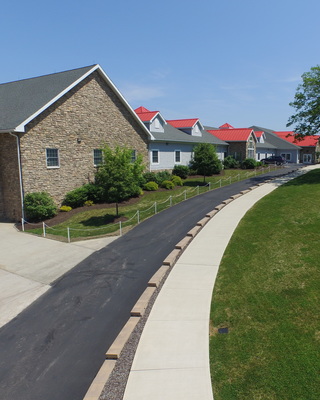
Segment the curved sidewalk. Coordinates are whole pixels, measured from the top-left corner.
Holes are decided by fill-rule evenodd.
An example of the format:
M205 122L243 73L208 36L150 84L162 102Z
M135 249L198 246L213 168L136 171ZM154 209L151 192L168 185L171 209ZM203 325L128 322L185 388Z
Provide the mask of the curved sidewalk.
M213 400L211 383L209 359L209 318L212 293L220 262L226 247L237 225L249 209L263 197L284 183L319 166L309 166L284 177L275 179L271 182L258 187L233 201L220 211L206 224L177 261L159 294L153 307L143 331L134 359L123 400L190 400L198 399L205 400Z

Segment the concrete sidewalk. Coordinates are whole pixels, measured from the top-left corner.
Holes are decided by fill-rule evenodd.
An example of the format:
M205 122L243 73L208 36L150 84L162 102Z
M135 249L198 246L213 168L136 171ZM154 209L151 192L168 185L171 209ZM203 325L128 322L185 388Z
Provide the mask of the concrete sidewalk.
M84 241L75 242L69 244L47 239L18 231L13 224L0 222L0 327L8 322L50 288L50 284L65 273L94 252L109 244L112 241L117 237L109 237Z
M194 239L176 263L159 294L144 328L135 356L123 400L183 400L193 399L209 400L213 399L210 374L209 357L209 317L212 293L220 262L226 247L236 227L247 211L259 200L287 181L319 166L308 166L282 178L278 178L253 190L230 203L211 219Z

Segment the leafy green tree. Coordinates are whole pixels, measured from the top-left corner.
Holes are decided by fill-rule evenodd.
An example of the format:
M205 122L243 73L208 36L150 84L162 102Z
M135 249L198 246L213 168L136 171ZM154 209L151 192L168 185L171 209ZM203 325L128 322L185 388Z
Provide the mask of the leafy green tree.
M106 202L116 202L116 215L119 216L118 207L118 203L132 197L137 196L141 193L141 186L144 181L142 173L143 175L144 166L142 162L142 156L138 155L135 161L132 161L132 149L117 146L114 150L107 146L105 146L103 150L103 163L99 166L95 176L95 182L103 188L103 196Z
M318 134L320 130L320 67L318 64L316 67L312 67L310 71L303 74L302 77L303 82L298 87L295 96L294 101L288 104L296 109L296 114L291 116L288 121L287 126L295 125L296 138Z
M190 168L197 171L198 174L203 175L205 183L205 177L211 175L220 173L222 166L221 162L218 158L215 147L214 145L207 143L200 143L194 147L194 155L192 161L191 159Z

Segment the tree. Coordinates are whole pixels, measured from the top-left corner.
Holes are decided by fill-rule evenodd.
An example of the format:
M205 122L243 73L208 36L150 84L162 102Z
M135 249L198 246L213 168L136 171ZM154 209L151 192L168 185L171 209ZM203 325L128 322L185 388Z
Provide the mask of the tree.
M118 203L131 197L138 196L141 192L141 186L143 182L143 177L142 175L144 168L142 161L142 156L138 155L136 159L132 162L132 155L133 151L131 149L124 147L123 148L117 147L113 150L106 145L103 150L103 162L99 167L95 177L95 182L103 188L103 196L105 201L116 203L116 214L118 217Z
M191 159L190 168L196 170L198 174L203 175L205 183L205 177L211 175L220 173L222 166L221 162L218 158L215 147L214 145L207 143L201 143L196 145L194 149L194 155L192 161Z
M287 126L295 125L296 136L298 139L307 136L318 134L320 130L320 67L318 64L316 67L312 67L310 71L303 74L302 77L303 82L298 87L295 96L294 101L288 104L296 109L296 113L289 118Z

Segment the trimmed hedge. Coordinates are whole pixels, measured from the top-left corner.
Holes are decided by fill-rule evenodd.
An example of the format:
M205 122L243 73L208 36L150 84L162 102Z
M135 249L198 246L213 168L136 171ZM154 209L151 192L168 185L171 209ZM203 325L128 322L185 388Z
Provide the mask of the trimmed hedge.
M46 192L35 192L26 194L24 201L24 206L27 220L31 222L37 222L54 217L57 213L57 208L51 196Z

